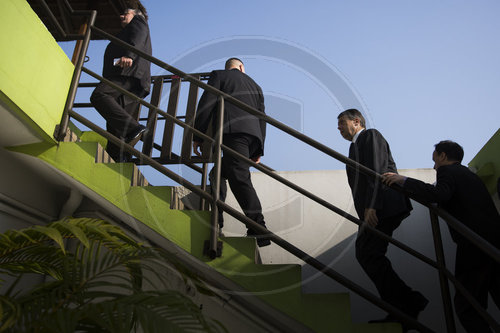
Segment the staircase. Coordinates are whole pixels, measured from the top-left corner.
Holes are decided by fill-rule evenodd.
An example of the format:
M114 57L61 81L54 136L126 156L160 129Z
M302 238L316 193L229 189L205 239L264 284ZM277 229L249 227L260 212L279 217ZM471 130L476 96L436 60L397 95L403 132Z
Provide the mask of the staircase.
M203 244L210 234L210 212L204 211L171 209L172 188L165 186L151 186L133 163L116 163L108 156L103 147L107 143L104 138L93 132L82 132L72 126L66 136L65 140L57 145L50 143L39 143L9 148L13 151L33 156L43 161L77 181L125 213L131 216L181 248L197 259L201 265L206 265L215 270L264 302L316 332L401 332L401 327L397 324L357 324L351 322L349 297L348 293L330 294L303 294L301 290L301 265L261 265L255 239L243 237L220 237L223 244L222 256L212 260L203 255ZM305 331L297 327L297 331Z

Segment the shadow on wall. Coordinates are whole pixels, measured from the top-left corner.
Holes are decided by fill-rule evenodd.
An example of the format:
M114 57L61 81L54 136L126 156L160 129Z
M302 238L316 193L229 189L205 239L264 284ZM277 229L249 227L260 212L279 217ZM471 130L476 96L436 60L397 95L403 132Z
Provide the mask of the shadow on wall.
M438 332L446 331L444 315L437 271L426 264L391 244L388 250L388 256L395 270L406 283L412 288L422 292L431 301L419 318L423 323ZM429 216L427 208L415 202L412 202L414 209L411 216L404 220L400 227L394 232L394 238L408 245L435 261L433 239ZM373 284L368 278L357 262L355 256L355 234L318 256L316 258L376 295L378 294ZM309 265L304 265L303 270L303 289L304 293L337 292L349 292L345 287L321 274ZM366 322L370 320L384 317L387 314L356 294L351 292L351 310L353 322ZM456 247L451 238L446 223L441 221L440 225L445 251L445 258L448 270L454 272L455 253ZM500 315L490 298L489 307L490 312L496 319ZM456 319L457 332L465 332ZM451 285L452 298L455 292Z

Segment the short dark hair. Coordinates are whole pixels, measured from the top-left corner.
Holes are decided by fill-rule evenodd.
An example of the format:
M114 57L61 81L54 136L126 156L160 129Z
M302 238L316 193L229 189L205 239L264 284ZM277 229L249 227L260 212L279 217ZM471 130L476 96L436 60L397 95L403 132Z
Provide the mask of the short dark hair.
M225 69L229 69L233 64L233 63L238 62L240 62L242 65L243 63L240 59L235 57L232 57L228 59L225 63Z
M148 17L146 9L139 0L128 0L125 5L127 9L131 9L134 10L135 15L137 15L142 16L147 22L148 18Z
M438 154L445 153L448 159L448 160L460 162L462 161L464 155L464 151L462 147L457 143L449 140L443 140L436 144L435 145L435 150Z
M366 128L366 124L365 119L359 110L355 109L347 109L339 114L337 118L338 119L339 119L344 116L348 118L349 120L353 120L357 118L360 120L360 125L364 128Z

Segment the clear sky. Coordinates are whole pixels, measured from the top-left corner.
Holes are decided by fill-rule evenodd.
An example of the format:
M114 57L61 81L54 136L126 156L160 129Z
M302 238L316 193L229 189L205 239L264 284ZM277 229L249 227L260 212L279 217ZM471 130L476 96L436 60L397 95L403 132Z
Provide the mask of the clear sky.
M261 85L266 96L268 114L346 155L349 143L338 134L336 116L345 109L358 106L366 115L370 126L381 131L389 143L398 168L432 168L431 154L434 144L443 139L451 139L461 144L465 151L464 164L468 163L500 126L500 114L498 104L500 93L500 2L496 0L444 0L316 1L211 1L193 0L175 1L141 0L148 10L154 56L187 72L221 69L226 58L237 55L245 62L247 73ZM278 170L315 170L344 168L341 164L270 128L263 162ZM105 42L92 42L88 67L100 73ZM153 65L152 74L167 73ZM66 42L64 50L71 50Z

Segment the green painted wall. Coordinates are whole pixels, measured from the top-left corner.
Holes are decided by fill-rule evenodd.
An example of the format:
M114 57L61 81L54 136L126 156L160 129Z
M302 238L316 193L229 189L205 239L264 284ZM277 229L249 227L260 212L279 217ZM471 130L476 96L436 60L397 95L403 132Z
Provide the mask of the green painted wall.
M497 182L500 175L500 128L482 148L472 160L469 164L469 166L475 169L478 176L483 180L492 195L497 189Z
M21 119L32 118L32 125L40 128L34 128L37 132L41 131L51 138L54 132L55 126L60 122L74 67L47 29L25 0L3 0L0 12L0 71L0 99L9 98L7 102L15 104Z

